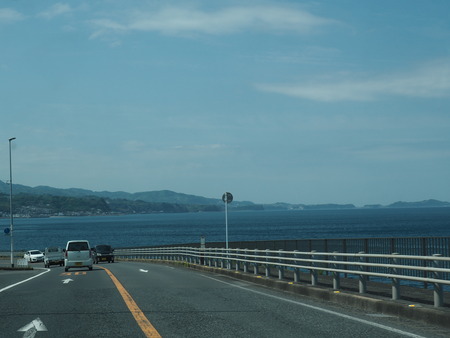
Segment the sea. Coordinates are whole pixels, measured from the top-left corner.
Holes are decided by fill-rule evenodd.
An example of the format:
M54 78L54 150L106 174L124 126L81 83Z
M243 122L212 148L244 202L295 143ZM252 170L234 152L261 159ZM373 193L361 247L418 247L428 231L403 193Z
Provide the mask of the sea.
M376 238L409 237L450 237L450 208L405 208L399 209L387 208L371 209L361 208L338 210L288 210L266 211L245 211L211 212L142 214L111 216L91 216L36 218L13 218L13 242L15 251L24 251L32 249L42 250L50 245L64 247L68 240L87 239L92 245L109 244L116 248L183 244L190 243L199 243L202 236L209 242L225 242L227 234L229 242L242 241L297 239ZM9 252L12 238L2 230L10 227L10 218L2 218L0 222L0 252Z

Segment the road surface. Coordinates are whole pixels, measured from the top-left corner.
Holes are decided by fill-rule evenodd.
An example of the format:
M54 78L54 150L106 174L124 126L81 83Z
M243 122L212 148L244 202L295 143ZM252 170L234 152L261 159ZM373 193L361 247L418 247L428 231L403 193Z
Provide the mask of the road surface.
M72 269L67 272L61 267L44 268L42 263L32 264L35 269L30 271L16 271L0 270L0 337L110 337L193 337L197 338L244 337L396 337L449 337L450 331L441 328L373 313L368 313L270 289L225 276L166 265L135 262L117 262L94 265L94 269Z

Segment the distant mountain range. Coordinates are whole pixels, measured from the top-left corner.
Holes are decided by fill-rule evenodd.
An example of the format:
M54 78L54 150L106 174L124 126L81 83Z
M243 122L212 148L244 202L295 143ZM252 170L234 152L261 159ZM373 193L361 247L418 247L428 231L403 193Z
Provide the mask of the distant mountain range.
M71 197L81 197L92 196L111 199L122 199L134 201L141 201L153 203L191 204L192 205L214 205L223 204L222 200L220 199L209 198L181 193L174 192L169 190L153 191L131 193L120 191L116 192L100 191L101 192L76 188L63 189L44 186L31 187L14 183L13 188L13 193L14 195L22 193L33 195L47 195ZM9 194L9 184L0 181L0 193ZM245 202L234 201L233 203L240 206L247 205L252 205L255 203L249 202Z
M137 202L141 201L149 203L163 203L177 205L223 206L223 201L219 198L211 198L174 192L169 190L139 192L135 193L129 193L121 191L116 192L102 191L101 192L77 188L63 189L44 186L31 187L14 183L13 190L13 194L42 195L46 195L76 198L95 197L110 200L125 200ZM259 210L282 210L291 209L296 210L341 209L350 209L357 208L352 204L325 204L313 205L282 203L264 204L258 204L248 201L238 201L234 200L230 205L230 209ZM432 207L450 207L450 203L431 199L418 202L403 202L399 201L389 205L365 205L364 208L409 208ZM0 194L9 195L9 184L0 180Z

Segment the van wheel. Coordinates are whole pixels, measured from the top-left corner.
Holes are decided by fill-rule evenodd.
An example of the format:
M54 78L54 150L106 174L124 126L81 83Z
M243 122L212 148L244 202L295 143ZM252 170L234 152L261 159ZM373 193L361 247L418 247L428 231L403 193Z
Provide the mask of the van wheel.
M68 272L69 268L66 267L65 270L65 272Z
M89 270L92 271L93 267L91 266L90 265Z

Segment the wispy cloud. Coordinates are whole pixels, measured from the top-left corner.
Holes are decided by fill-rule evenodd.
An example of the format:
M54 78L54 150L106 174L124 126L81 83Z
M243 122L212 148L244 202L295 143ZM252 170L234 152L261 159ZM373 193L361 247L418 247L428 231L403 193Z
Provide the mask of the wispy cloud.
M395 142L391 144L379 145L358 149L354 149L349 152L353 155L366 160L377 162L393 162L416 161L433 161L450 157L450 151L442 145L442 141L437 142L434 144L431 142L424 142L412 141L408 143L403 143Z
M23 15L19 12L15 10L7 8L0 8L0 24L6 24L16 22L24 19L24 15Z
M71 6L68 4L60 3L56 3L44 11L39 13L38 16L47 19L51 19L58 16L71 12L72 10Z
M257 88L264 91L313 100L318 101L368 101L375 100L381 97L390 95L397 96L430 98L445 97L450 97L450 60L442 60L430 63L408 73L400 73L380 76L372 78L358 79L329 79L326 81L295 84L258 84Z
M331 24L335 21L317 16L301 10L292 8L269 6L258 6L254 7L233 7L212 11L206 11L190 8L166 7L153 11L134 11L122 20L113 20L109 17L90 21L95 28L92 38L106 34L127 31L152 31L172 35L209 34L215 35L230 34L242 31L258 31L262 30L274 32L288 31L299 33L305 33L322 26Z

